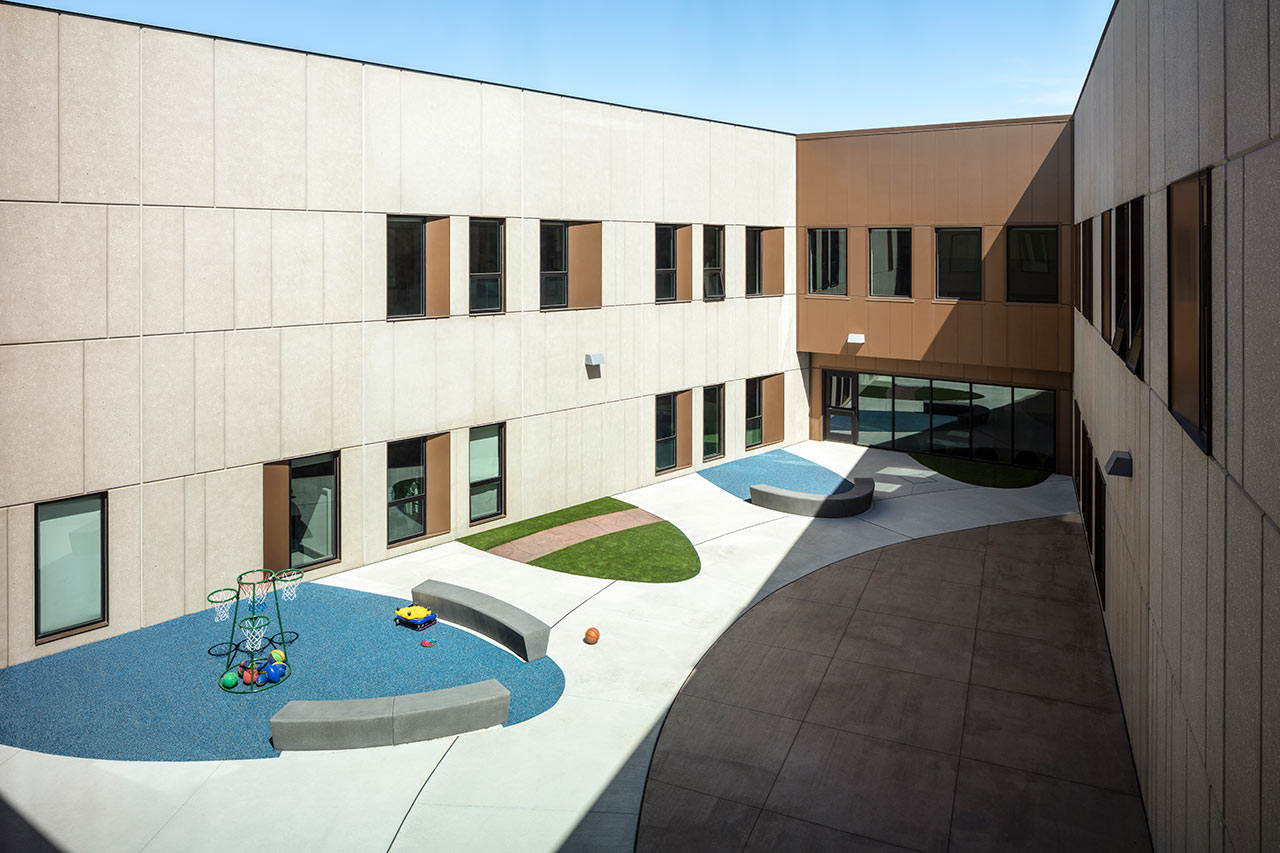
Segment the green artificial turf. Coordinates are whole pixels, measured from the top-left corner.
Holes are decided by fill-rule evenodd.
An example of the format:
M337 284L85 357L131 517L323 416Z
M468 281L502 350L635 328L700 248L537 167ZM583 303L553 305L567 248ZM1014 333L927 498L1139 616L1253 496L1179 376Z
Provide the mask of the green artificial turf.
M467 536L458 539L461 543L486 551L525 536L575 521L633 508L631 504L610 497L606 497Z
M917 462L947 477L973 485L1000 488L1023 488L1035 485L1047 479L1052 471L1023 468L1006 465L914 452L909 454Z
M601 536L575 544L532 561L531 565L571 574L607 579L657 583L671 583L685 580L699 574L700 560L693 546L680 530L669 522L660 521Z

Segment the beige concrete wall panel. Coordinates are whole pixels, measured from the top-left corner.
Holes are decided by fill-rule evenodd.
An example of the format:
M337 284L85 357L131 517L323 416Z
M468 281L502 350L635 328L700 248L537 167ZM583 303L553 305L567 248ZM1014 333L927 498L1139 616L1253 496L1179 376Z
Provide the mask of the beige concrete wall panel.
M104 337L107 331L107 208L99 206L0 203L0 267L4 272L4 282L0 289L0 344L81 338Z
M225 335L226 406L225 413L226 422L225 433L226 463L232 466L281 458L280 441L280 330L270 329L231 332Z
M263 566L263 481L261 465L249 465L208 473L205 477L205 515L206 523L205 582L209 589L234 586L237 575L246 570Z
M738 137L737 128L727 125L708 123L709 139L709 196L708 223L741 223L747 221L742 210L749 205L743 204L739 187L736 152ZM742 184L749 184L748 173L742 173Z
M136 630L141 627L141 598L143 594L141 579L141 560L140 487L132 486L110 491L108 495L108 514L109 566L108 589L110 626L98 632L90 632L74 638L76 645ZM41 654L66 648L72 644L55 643L42 647Z
M79 342L0 347L0 375L5 379L0 385L0 434L6 438L0 445L0 506L81 494L84 490L84 430L83 347ZM56 453L31 453L32 447L55 447Z
M489 385L492 395L492 417L495 422L515 419L523 415L521 392L525 367L521 359L522 348L521 341L523 316L509 314L493 318L492 368L487 376L476 375ZM610 356L606 361L606 373L611 367L617 371L617 361ZM603 380L597 380L597 384L603 385ZM593 351L601 351L598 346Z
M235 326L240 329L271 326L272 290L271 212L263 210L237 210L234 214L234 302Z
M183 212L184 241L182 254L183 264L183 301L184 327L187 332L230 329L234 327L234 212L226 209L190 208Z
M479 213L488 216L505 216L518 215L521 211L521 192L523 181L522 154L523 128L521 91L501 86L480 85L481 111L481 201Z
M561 159L559 173L562 177L561 202L561 216L571 219L592 220L611 218L611 126L609 112L610 108L605 105L565 98L561 104Z
M547 410L557 410L577 407L581 374L584 370L583 355L578 339L577 319L574 312L547 313L545 321L545 344L546 372L545 405ZM663 343L665 348L666 340L664 336Z
M518 341L521 351L523 413L527 416L547 411L547 340L546 325L549 314L531 314L521 318L521 333Z
M1242 326L1243 381L1241 385L1243 425L1243 486L1271 519L1280 518L1280 456L1275 452L1280 436L1280 407L1276 400L1276 365L1280 363L1280 294L1275 285L1275 271L1280 260L1280 249L1269 226L1280 213L1280 201L1277 197L1276 183L1280 178L1280 147L1274 144L1248 155L1245 162L1242 302L1245 307Z
M1168 0L1149 0L1149 14L1147 18L1149 122L1148 127L1149 151L1148 163L1149 169L1149 190L1153 192L1180 176L1165 176L1165 89L1164 66L1165 60L1164 7Z
M362 456L361 470L363 477L361 493L362 504L361 513L363 517L362 538L358 545L346 539L340 544L347 551L358 547L366 563L378 561L392 555L417 550L413 544L388 548L387 541L386 464L386 444L379 442L355 448ZM428 494L428 513L433 502ZM344 482L351 482L343 470ZM428 471L428 489L432 482ZM445 523L446 529L451 520L447 517Z
M137 483L139 479L140 437L140 360L138 339L125 339L86 341L84 345L84 491L91 492Z
M151 335L182 332L184 328L184 243L184 210L176 208L143 207L141 215L141 324L143 334Z
M563 207L562 152L563 123L562 118L562 103L566 100L557 96L526 92L523 96L523 110L524 128L522 174L523 178L523 215L553 218L559 216Z
M59 192L58 137L59 131L58 16L51 12L0 5L0 115L14 117L0 125L0 149L7 153L0 161L0 197L17 200L57 201Z
M388 213L401 212L401 72L394 69L366 65L362 66L364 78L364 176L364 210Z
M1166 174L1173 180L1196 171L1199 165L1199 118L1197 24L1197 0L1166 0L1164 10L1165 64L1164 68L1165 114L1165 140ZM1265 138L1267 130L1267 97L1265 84L1266 64L1265 7L1259 22L1263 30L1254 37L1262 50L1261 68L1263 84L1254 101L1256 107L1262 109L1262 116L1258 123L1261 138Z
M622 221L636 221L643 218L645 183L644 119L638 110L614 108L608 111L610 123L610 153L612 165L610 177L611 218Z
M35 631L34 585L35 579L34 550L35 546L34 507L28 504L0 510L5 518L7 562L6 605L7 636L5 645L8 666L32 658Z
M210 38L143 28L141 33L141 199L143 204L208 206L214 203L214 41Z
M470 401L474 386L475 376L473 367L463 362L463 354L473 352L475 330L473 326L474 320L453 318L434 323L436 351L434 362L438 369L447 371L452 381L437 382L435 397L435 430L472 425L469 415Z
M144 485L141 490L141 524L147 534L141 542L141 624L145 627L183 615L185 611L185 488L183 479L172 479Z
M331 331L323 325L282 329L280 333L280 412L281 456L292 457L327 451L334 448L332 440L332 374Z
M341 323L361 320L364 282L363 275L362 218L359 214L327 213L323 215L323 254L322 265L323 287L323 319L325 323ZM383 278L385 294L385 272Z
M766 198L771 198L773 169L771 140L762 134L733 126L731 130L733 141L731 153L732 159L723 164L713 161L713 168L726 167L736 176L753 176L749 179L734 177L735 216L727 220L738 223L754 225L762 222L760 201L762 193L761 183L769 184L762 192ZM717 182L713 177L712 203L716 203ZM766 154L764 143L767 139L770 147Z
M279 326L322 323L324 319L324 281L323 272L324 214L276 210L271 214L271 309L272 325Z
M1269 61L1268 56L1268 3L1263 0L1232 0L1224 4L1225 43L1231 46L1225 53L1225 87L1226 153L1230 157L1268 138L1270 127ZM1168 175L1171 180L1181 177L1181 173ZM1166 46L1166 63L1172 59Z
M572 311L575 318L577 346L575 371L578 386L577 401L578 407L600 405L607 399L605 381L586 370L584 354L603 352L606 356L605 368L609 365L608 357L610 344L607 334L607 326L601 313L597 311ZM496 340L498 336L512 333L498 323L495 327L495 343L493 350L496 359L499 350ZM501 393L495 380L495 394ZM494 369L491 374L496 375L498 371ZM700 318L699 325L705 325ZM689 332L686 324L686 337ZM504 364L498 360L497 365Z
M665 157L664 128L663 116L645 111L639 115L642 126L642 175L641 198L642 212L641 219L650 221L661 222L666 220L664 197L665 177L664 161Z
M494 376L496 365L494 349L496 315L475 319L470 325L468 342L471 347L465 351L470 355L468 368L472 379L470 384L471 392L466 401L467 407L463 417L473 423L490 423L496 420L493 415L495 399ZM463 369L460 365L456 370L461 373Z
M225 345L222 332L194 335L195 415L195 470L204 471L222 468L225 463Z
M1273 849L1280 845L1280 531L1271 519L1266 519L1263 528L1263 614L1262 618L1263 642L1261 762L1260 772L1262 782L1261 805L1262 824L1260 841L1262 849Z
M306 199L309 209L358 211L362 205L363 151L363 92L362 65L308 54L306 61Z
M521 466L523 474L522 481L524 485L523 505L529 514L539 514L554 510L562 505L551 503L549 483L552 462L549 457L551 435L549 415L527 417L522 420L522 438L525 443L525 451L517 458L512 457L511 462Z
M363 239L363 319L367 321L372 320L384 320L386 316L386 233L387 229L386 216L382 214L367 214L362 217Z
M341 481L339 492L340 533L339 546L340 563L325 570L325 574L334 574L372 562L363 549L365 516L363 511L364 491L363 449L359 447L341 449L339 460ZM384 494L385 482L378 490L379 497ZM376 472L385 475L385 465Z
M530 244L540 244L540 233L535 222L527 219L511 219L504 220L504 276L503 287L504 311L512 313L524 310L540 304L540 299L536 302L526 301L526 291L531 290L526 285L524 269L520 266L520 260Z
M353 324L331 326L332 380L332 443L334 447L349 447L361 443L362 434L363 386L363 327Z
M305 55L297 53L220 40L215 42L215 200L219 206L301 209L307 206L306 155L307 76Z
M147 482L192 473L195 468L195 388L194 337L189 335L143 337L141 352L142 436L142 479Z
M0 666L9 666L8 654L9 642L8 619L9 602L8 597L9 587L7 550L8 542L8 533L7 524L8 510L0 507Z
M197 475L184 478L184 613L193 613L210 607L205 596L214 589L205 587L205 491L204 476Z
M709 213L710 137L707 123L665 114L662 118L663 136L663 174L664 216L669 221L693 222L698 223L707 222Z
M139 27L62 14L59 20L59 94L58 98L60 199L64 201L136 204L139 200Z
M1262 616L1263 576L1262 557L1263 519L1258 509L1230 477L1227 482L1225 686L1224 732L1225 736L1223 807L1233 849L1259 850L1261 795L1260 738L1262 701L1261 686L1263 626Z
M140 326L140 207L110 206L107 211L107 333L111 336L123 336L138 335Z
M602 477L600 490L601 494L608 495L616 494L626 488L624 456L631 450L625 446L622 439L625 431L625 414L623 405L618 402L612 402L602 407L600 430L602 441ZM525 441L529 442L528 429L528 421L524 421ZM525 493L530 493L527 479ZM531 449L537 445L527 444Z
M482 202L482 160L476 154L481 151L482 112L480 83L411 72L403 72L401 79L401 106L402 204L405 211L470 214L480 209Z
M1221 160L1225 154L1225 97L1224 0L1197 3L1198 100L1199 166L1204 167Z
M796 213L796 140L792 136L780 134L771 134L773 142L773 175L771 203L761 202L761 217L763 224L779 226L794 226ZM768 185L762 183L761 187L762 191L767 191Z
M1164 428L1163 508L1167 521L1163 526L1161 598L1158 603L1162 611L1162 632L1165 651L1175 682L1180 680L1182 655L1181 638L1183 628L1181 620L1182 588L1182 571L1185 560L1181 550L1182 484L1183 443L1189 440L1174 420L1166 415L1161 421Z
M545 446L548 459L549 469L546 484L546 493L551 507L561 507L569 505L567 486L567 461L566 456L567 414L564 410L551 413L547 419L547 433L550 439ZM652 429L646 434L653 436Z
M571 506L584 502L588 496L584 489L585 474L583 470L589 462L585 457L584 438L584 416L587 409L575 408L566 412L565 470L566 486L566 503Z
M986 156L982 148L983 139L977 129L967 128L956 132L953 140L956 148L959 163L958 178L959 200L958 209L958 219L963 222L978 224L984 222L983 188L982 184L983 172L979 165Z
M1189 730L1199 750L1203 752L1206 734L1207 674L1207 630L1208 594L1207 479L1206 468L1212 465L1211 459L1204 456L1193 443L1183 441L1181 540L1182 561L1181 584L1180 680L1182 700Z

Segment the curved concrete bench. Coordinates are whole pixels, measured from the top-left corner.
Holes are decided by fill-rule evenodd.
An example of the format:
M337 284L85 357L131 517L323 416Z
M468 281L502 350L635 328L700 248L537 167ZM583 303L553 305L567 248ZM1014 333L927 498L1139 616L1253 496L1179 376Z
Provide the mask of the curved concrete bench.
M550 627L532 615L506 602L489 595L464 587L433 580L428 580L414 587L412 593L413 603L430 608L444 621L464 626L496 641L527 661L535 660L546 656Z
M422 693L380 698L341 700L295 700L288 703L270 719L273 745L280 750L326 750L360 748L407 743L443 737L503 724L508 721L510 693L498 680L490 680Z
M833 495L822 495L797 492L766 485L750 485L751 502L756 505L782 512L804 516L829 518L854 516L865 511L872 505L875 483L874 478L855 478L853 488Z

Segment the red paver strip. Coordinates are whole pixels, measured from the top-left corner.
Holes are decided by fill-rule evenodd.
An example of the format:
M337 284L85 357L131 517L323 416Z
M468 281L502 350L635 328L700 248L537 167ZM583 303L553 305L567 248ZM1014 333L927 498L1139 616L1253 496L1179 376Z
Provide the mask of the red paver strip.
M489 553L526 563L545 555L584 541L608 534L661 521L659 517L638 508L633 508L575 521L529 535L489 549Z

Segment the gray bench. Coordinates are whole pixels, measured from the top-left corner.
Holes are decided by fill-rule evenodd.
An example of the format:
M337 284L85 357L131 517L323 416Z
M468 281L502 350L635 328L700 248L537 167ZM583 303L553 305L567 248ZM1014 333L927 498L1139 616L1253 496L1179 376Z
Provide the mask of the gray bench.
M412 595L414 603L431 609L444 621L464 626L496 641L527 661L538 660L546 655L550 629L548 625L530 614L506 602L484 593L464 587L429 579L413 588Z
M341 700L295 700L288 703L270 719L273 745L279 750L327 750L361 748L407 743L448 736L507 723L509 715L510 693L499 681L490 680L422 693L380 698Z
M872 504L875 482L873 478L854 478L852 489L831 495L812 494L797 492L766 485L750 485L751 502L755 505L782 512L811 517L833 518L853 516L866 511Z

